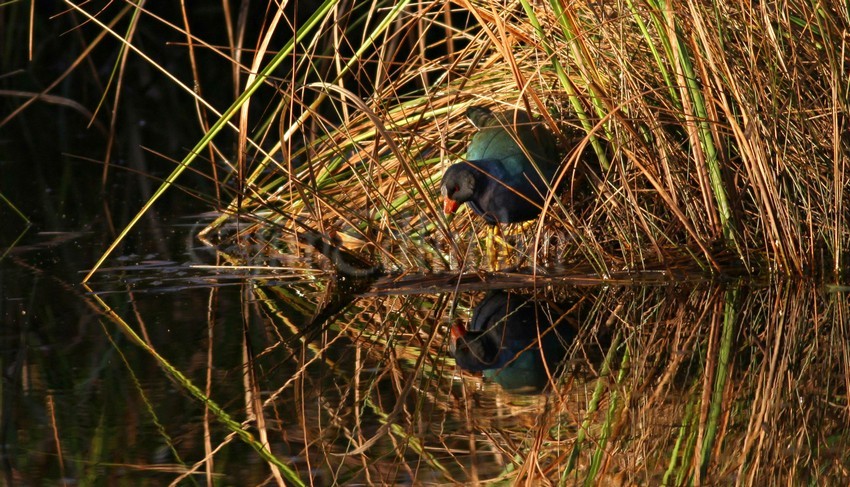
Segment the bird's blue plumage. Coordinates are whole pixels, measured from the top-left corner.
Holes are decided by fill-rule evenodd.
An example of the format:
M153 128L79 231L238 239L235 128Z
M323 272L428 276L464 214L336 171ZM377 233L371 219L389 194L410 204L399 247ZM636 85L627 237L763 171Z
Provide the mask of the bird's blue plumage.
M539 123L532 121L525 111L511 111L495 113L486 108L474 106L467 109L467 115L479 131L471 139L467 152L466 161L455 164L446 170L443 178L442 191L445 198L447 211L452 211L461 203L467 202L473 210L491 224L520 222L536 218L543 203L559 164L554 137Z

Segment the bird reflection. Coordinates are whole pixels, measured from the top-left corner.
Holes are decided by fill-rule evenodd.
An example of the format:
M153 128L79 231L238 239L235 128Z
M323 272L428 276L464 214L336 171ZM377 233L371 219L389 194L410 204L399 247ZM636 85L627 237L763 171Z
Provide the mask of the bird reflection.
M536 393L543 390L560 362L564 359L569 346L575 339L576 331L563 320L559 320L545 305L521 294L498 290L489 292L476 307L468 328L458 323L451 328L450 350L459 368L472 372L483 372L484 376L498 383L507 391L522 393Z

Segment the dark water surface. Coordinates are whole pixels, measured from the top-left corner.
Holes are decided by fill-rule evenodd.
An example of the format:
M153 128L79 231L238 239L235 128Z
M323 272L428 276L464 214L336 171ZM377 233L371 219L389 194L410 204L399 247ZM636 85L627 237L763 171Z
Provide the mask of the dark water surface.
M674 282L661 279L647 285L577 284L575 279L551 279L538 287L487 293L483 288L523 282L515 276L492 276L486 285L469 278L454 293L456 279L417 275L381 279L328 320L313 319L333 300L336 287L321 262L294 262L287 269L223 267L226 257L196 240L203 217L156 222L156 244L147 226L91 280L91 293L78 284L106 244L96 232L30 232L0 264L2 327L2 466L7 484L185 484L254 485L281 479L316 484L448 484L533 478L573 484L587 480L609 484L770 482L785 479L822 484L842 480L848 468L848 308L846 288L803 282ZM450 337L499 324L500 358L495 369L473 360L472 372L461 371L453 357ZM280 466L263 458L269 450Z

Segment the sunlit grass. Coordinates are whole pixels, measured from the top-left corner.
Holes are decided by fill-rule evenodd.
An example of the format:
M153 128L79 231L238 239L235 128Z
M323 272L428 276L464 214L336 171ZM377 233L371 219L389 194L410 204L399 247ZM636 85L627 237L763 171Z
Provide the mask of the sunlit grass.
M244 26L227 11L228 46L214 46L196 35L188 15L173 24L133 6L93 13L69 1L65 4L98 32L90 48L112 40L121 50L106 85L120 94L127 55L139 56L197 102L199 123L207 131L104 254L105 259L141 216L192 167L216 182L214 194L204 196L224 215L208 232L228 219L250 220L297 238L298 224L341 238L394 272L486 269L479 238L487 229L465 214L450 222L441 214L437 191L442 170L463 156L471 128L460 117L469 104L530 110L559 136L564 164L559 179L568 190L549 199L539 225L532 231L526 266L551 266L578 261L588 262L600 276L626 270L693 268L711 272L838 276L844 271L850 230L845 195L848 184L845 66L846 5L794 2L758 15L745 3L691 3L673 8L652 1L600 6L520 3L507 7L494 2L371 2L349 9L348 4L327 0L296 26L290 10L267 12L267 29L255 39L256 49L247 50ZM194 85L178 79L136 45L136 35L150 25L184 38ZM203 95L211 80L197 60L199 52L211 52L231 65L228 83L236 88L232 103L220 112ZM554 242L541 236L551 230L562 236ZM33 97L9 116L14 116L39 97Z
M229 205L229 213L263 214L266 223L291 229L294 218L324 232L341 234L353 245L366 248L391 271L486 268L477 236L483 236L483 225L464 215L450 223L440 214L436 191L443 168L463 155L470 129L459 116L469 104L526 108L539 115L562 140L566 186L578 190L588 182L572 179L588 172L595 185L584 190L595 196L589 204L577 207L569 194L553 201L536 232L554 229L561 237L546 251L539 237L529 241L532 253L556 254L556 258L529 260L545 266L579 260L590 262L601 276L620 269L695 267L713 271L802 274L841 273L848 235L846 211L842 196L847 184L846 152L842 149L840 120L826 115L844 107L835 83L841 57L839 18L816 27L782 19L821 18L802 14L812 8L807 4L788 6L790 17L752 18L744 5L690 5L685 11L665 10L654 4L630 4L627 10L594 11L577 5L566 11L524 5L522 10L493 10L485 4L465 5L470 15L460 25L443 24L445 13L433 6L406 18L402 30L380 32L395 40L411 36L409 29L438 30L446 37L405 55L387 51L389 45L363 46L361 64L376 63L373 91L365 100L355 94L360 85L346 86L350 59L323 81L311 82L310 64L298 64L291 76L305 81L303 87L285 89L279 119L262 125L273 135L282 135L279 163L260 157L246 161L244 195ZM794 44L799 32L823 41ZM319 54L327 49L314 44L305 54ZM581 242L564 254L564 242ZM451 39L464 48L447 49Z

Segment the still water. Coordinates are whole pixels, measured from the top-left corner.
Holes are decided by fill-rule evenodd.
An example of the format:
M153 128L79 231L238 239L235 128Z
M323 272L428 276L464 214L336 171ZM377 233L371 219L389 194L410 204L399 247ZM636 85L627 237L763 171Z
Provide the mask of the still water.
M387 275L342 298L328 266L313 258L275 267L227 267L220 253L196 240L202 216L156 224L157 242L137 234L131 249L112 256L86 289L77 283L106 246L96 233L30 233L0 264L2 328L2 469L8 485L163 485L354 484L456 484L525 481L567 484L645 485L700 483L843 483L850 468L847 393L850 361L847 288L806 282L759 282L672 278L601 282L567 272L534 282L517 275Z

